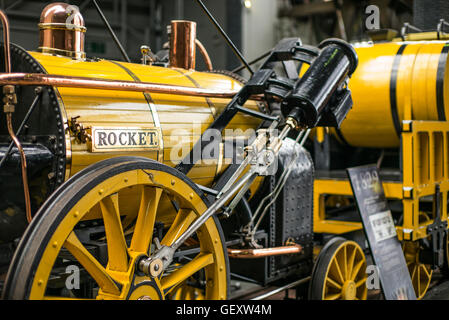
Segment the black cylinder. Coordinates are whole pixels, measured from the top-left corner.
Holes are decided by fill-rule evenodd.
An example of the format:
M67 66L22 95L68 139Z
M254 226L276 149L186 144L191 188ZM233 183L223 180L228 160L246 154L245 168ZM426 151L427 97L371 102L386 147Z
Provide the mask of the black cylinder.
M352 46L341 40L335 39L329 39L320 44L321 51L319 55L310 66L301 79L299 80L290 94L285 100L282 106L282 111L284 116L292 118L300 125L310 127L316 126L322 111L334 93L344 80L354 72L357 65L357 56Z

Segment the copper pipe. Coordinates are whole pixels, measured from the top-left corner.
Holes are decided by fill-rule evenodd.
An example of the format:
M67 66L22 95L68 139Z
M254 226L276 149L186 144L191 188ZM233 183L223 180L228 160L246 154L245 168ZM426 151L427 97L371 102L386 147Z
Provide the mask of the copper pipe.
M170 43L170 50L169 54L170 64L171 67L187 69L188 70L195 68L196 60L196 23L190 21L176 20L171 22L169 39Z
M228 248L227 250L229 257L234 258L260 258L270 256L290 254L296 254L301 252L303 248L299 245L288 245L290 246L285 246L269 248L255 249L232 249Z
M44 86L67 87L107 90L129 91L140 92L147 92L167 94L196 96L200 97L221 98L231 98L238 93L238 90L233 90L219 91L192 87L178 86L146 82L120 81L104 79L81 77L75 77L56 75L25 73L11 73L9 74L0 74L0 85L5 85L9 84L18 85L35 85Z
M196 46L199 50L203 58L205 63L208 70L208 71L212 71L213 69L213 67L211 59L206 49L202 43L197 39L195 41ZM169 42L166 42L163 46L163 48L170 48Z
M14 142L18 149L20 154L21 160L22 177L24 190L26 210L26 216L29 223L32 219L31 214L31 204L29 192L27 173L27 168L26 157L23 149L20 143L13 130L12 125L12 113L7 111L6 115L8 131L11 138ZM10 42L10 28L8 19L5 13L0 9L0 19L2 23L3 29L4 50L5 60L5 73L11 73L11 65Z
M129 91L134 92L146 92L166 94L194 96L198 97L219 98L233 98L240 90L227 90L219 91L193 87L178 86L172 85L144 82L122 81L103 79L84 77L75 77L56 75L25 73L10 73L8 74L0 74L0 85L30 85L45 86L66 87L92 89L107 90ZM264 95L252 95L249 100L258 101L265 101ZM278 100L275 96L275 100Z
M26 157L23 149L18 139L13 130L12 125L12 116L11 112L6 114L7 120L7 125L9 134L11 138L14 142L20 154L21 160L22 178L25 198L26 212L27 221L30 223L32 219L31 212L31 204L29 190L27 174L27 166Z
M195 41L196 45L200 52L203 58L205 63L208 70L211 71L213 70L212 62L208 53L206 49L202 43L197 39Z
M5 13L1 10L0 11L0 17L3 27L3 32L4 48L5 54L4 52L5 58L5 72L10 73L11 71L11 65L10 44L10 31L9 22L7 17Z

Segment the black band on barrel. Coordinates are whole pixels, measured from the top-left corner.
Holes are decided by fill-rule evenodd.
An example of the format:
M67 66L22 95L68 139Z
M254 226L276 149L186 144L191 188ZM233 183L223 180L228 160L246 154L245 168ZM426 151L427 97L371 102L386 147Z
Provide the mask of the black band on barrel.
M446 64L447 59L449 50L449 43L446 43L441 52L440 56L437 70L436 93L437 104L438 120L442 121L446 120L445 112L444 93L444 83Z
M400 136L402 131L397 106L397 98L396 94L397 84L397 79L400 62L403 52L408 44L404 44L400 46L400 47L394 59L391 73L390 84L390 101L391 113L394 126L398 137Z

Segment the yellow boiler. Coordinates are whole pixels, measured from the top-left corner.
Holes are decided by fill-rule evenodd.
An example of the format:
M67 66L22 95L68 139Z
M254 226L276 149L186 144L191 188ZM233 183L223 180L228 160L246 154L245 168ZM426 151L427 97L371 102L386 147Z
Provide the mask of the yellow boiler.
M58 100L65 123L71 124L72 119L83 126L95 138L96 132L114 133L108 137L113 143L109 148L92 147L92 143L79 141L74 136L73 132L66 131L66 152L67 156L66 179L89 165L108 158L124 155L142 156L153 159L173 167L182 159L182 147L188 151L226 106L230 99L214 98L190 97L175 95L103 90L68 88L57 88L59 96ZM28 52L48 74L67 75L104 79L143 82L149 82L207 89L238 90L242 84L228 76L220 74L198 72L190 70L152 66L104 60L85 61L35 52ZM226 169L222 153L217 161L207 163L203 161L198 163L188 175L196 182L203 185L210 185L216 176ZM261 120L239 113L228 126L227 129L239 129L232 137L239 139L249 138L247 129L256 129ZM152 137L154 147L146 149L127 146L136 143L140 130L155 130ZM247 107L258 110L258 105L255 101L247 103ZM122 142L124 147L120 148Z

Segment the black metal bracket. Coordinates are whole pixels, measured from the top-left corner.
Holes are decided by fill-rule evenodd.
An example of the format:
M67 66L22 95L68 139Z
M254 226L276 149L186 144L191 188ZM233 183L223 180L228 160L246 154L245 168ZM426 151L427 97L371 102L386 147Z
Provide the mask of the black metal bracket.
M405 37L409 32L409 30L412 30L416 32L422 32L422 30L414 26L407 22L406 21L401 29L401 34L400 34L403 41L405 41Z
M447 221L441 221L441 197L440 186L436 184L435 188L434 203L434 222L427 226L427 234L431 236L432 265L432 269L434 269L442 267L444 262L444 238L447 231Z
M445 19L440 19L440 20L437 26L437 39L440 40L440 34L442 33L446 33L444 29L444 27L449 27L449 23L444 20Z

